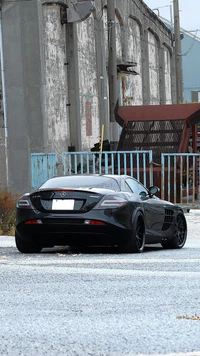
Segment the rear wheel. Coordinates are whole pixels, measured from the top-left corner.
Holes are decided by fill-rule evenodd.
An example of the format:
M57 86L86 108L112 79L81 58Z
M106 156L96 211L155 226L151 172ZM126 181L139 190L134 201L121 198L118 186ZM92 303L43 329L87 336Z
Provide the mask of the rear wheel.
M15 240L17 249L22 253L39 253L42 249L42 247L38 244L34 242L29 242L25 241L22 239L21 238L17 232L15 232Z
M134 218L133 224L132 227L132 233L130 238L126 244L121 245L119 249L121 251L119 252L132 253L142 253L144 249L145 241L145 228L143 215L141 212L137 212Z
M165 248L178 249L182 248L185 244L187 237L187 226L185 217L183 213L179 213L177 216L175 225L174 236L171 240L167 242L163 242L162 245Z

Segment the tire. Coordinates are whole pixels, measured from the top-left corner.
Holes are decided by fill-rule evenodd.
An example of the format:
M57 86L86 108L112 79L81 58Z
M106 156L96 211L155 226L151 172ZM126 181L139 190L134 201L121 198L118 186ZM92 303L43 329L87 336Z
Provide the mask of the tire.
M174 234L173 239L167 242L163 242L162 245L164 248L173 249L181 249L185 244L187 237L187 226L185 217L183 213L178 213L177 217L176 218Z
M143 214L139 211L138 211L135 216L133 221L132 228L132 233L130 238L127 243L120 246L119 247L120 252L129 253L142 253L144 249L145 243L145 228Z
M17 249L22 253L37 253L41 252L42 248L39 244L31 242L24 241L19 235L16 231L15 233L15 240Z

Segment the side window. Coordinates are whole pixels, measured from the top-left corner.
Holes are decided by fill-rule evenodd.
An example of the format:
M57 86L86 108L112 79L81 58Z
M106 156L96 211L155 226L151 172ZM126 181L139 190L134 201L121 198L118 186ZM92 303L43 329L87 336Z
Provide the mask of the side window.
M141 184L133 179L128 178L127 180L126 178L126 183L129 187L133 193L138 194L143 191L144 192L148 193L147 192L147 191L145 187Z
M125 183L126 191L133 193L131 192L133 192L131 188L130 187L126 181Z

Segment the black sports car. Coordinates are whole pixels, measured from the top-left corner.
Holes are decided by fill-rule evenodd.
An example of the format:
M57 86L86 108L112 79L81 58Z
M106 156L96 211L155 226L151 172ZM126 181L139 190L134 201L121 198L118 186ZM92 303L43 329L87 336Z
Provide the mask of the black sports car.
M160 199L154 195L160 190L154 186L147 189L138 181L127 175L109 175L90 174L86 175L79 175L55 177L48 180L37 190L31 193L23 195L17 202L16 227L15 237L18 250L23 253L29 253L40 252L43 247L51 247L60 245L75 246L118 246L120 252L141 253L145 244L161 243L164 248L182 248L186 242L187 234L187 225L183 210L179 206Z

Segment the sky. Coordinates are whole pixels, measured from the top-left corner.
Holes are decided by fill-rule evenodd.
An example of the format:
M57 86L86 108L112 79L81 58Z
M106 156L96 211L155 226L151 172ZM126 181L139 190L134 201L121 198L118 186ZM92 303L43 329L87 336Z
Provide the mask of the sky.
M180 22L180 26L185 30L190 31L194 31L199 30L196 35L200 38L200 0L179 0ZM173 18L173 1L169 0L143 0L146 4L146 5L152 9L156 9L155 8L159 9L160 16L164 17L165 18L171 22L170 9L172 9L172 20ZM158 10L156 10L155 13L158 14ZM167 7L162 7L165 6Z

